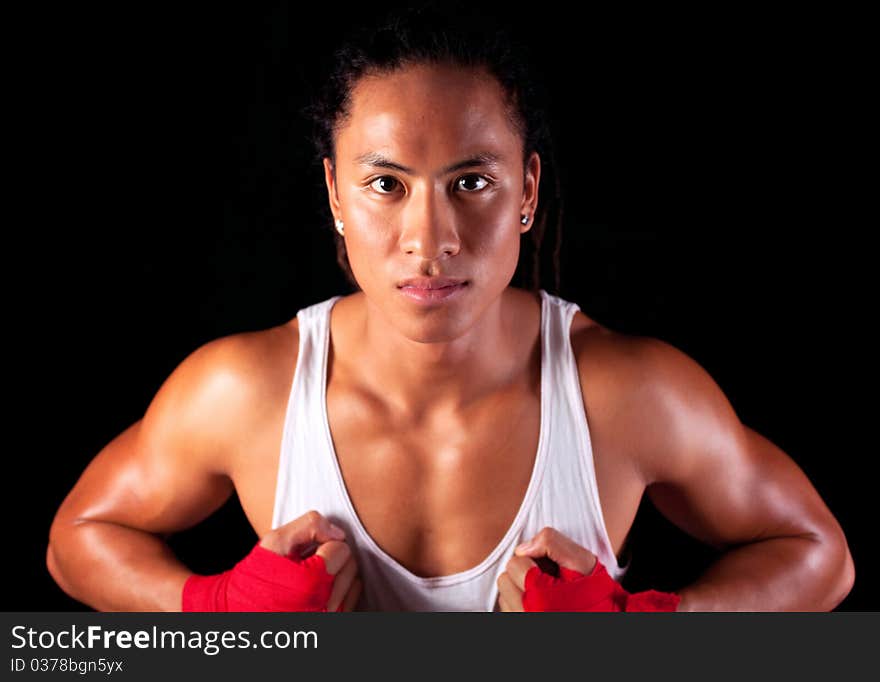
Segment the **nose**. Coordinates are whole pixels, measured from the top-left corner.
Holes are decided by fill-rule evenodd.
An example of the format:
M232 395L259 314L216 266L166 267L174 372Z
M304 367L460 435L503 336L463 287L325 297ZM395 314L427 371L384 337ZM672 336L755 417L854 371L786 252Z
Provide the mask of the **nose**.
M451 257L458 253L461 245L453 207L445 196L439 196L430 188L424 187L413 191L401 216L403 222L400 238L400 248L404 253L429 260L434 260Z

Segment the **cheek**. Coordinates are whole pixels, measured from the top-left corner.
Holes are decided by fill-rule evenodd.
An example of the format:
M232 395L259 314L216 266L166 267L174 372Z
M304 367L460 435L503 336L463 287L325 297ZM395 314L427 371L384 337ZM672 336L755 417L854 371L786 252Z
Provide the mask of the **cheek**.
M509 284L516 270L520 251L520 232L516 224L512 225L509 219L502 220L496 216L494 224L489 225L483 224L479 234L479 238L475 240L470 249L476 269L473 273L475 277L492 288L502 288Z
M387 216L362 202L352 202L347 205L347 222L352 227L346 230L346 246L349 262L355 277L362 286L364 282L381 276L383 264L391 250L392 231Z
M518 256L521 231L519 197L512 187L506 184L485 201L475 202L469 213L468 220L473 226L472 233L478 236L479 243L474 246L482 251L501 259L513 256L514 262Z
M359 242L366 246L378 244L388 239L395 223L397 210L391 202L376 199L360 188L352 186L340 192L340 199L343 205L346 221L351 223Z
M519 214L519 201L511 183L505 183L484 198L461 199L456 210L456 214L461 231L462 245L472 254L495 260L509 257L511 253L518 254L520 233Z

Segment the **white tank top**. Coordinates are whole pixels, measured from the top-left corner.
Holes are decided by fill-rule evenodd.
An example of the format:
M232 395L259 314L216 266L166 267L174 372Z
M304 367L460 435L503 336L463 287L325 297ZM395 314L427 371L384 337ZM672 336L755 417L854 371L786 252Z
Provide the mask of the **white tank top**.
M541 395L540 434L530 482L514 520L502 539L483 561L465 571L443 576L417 577L384 551L365 530L349 498L332 442L326 408L326 381L330 331L330 310L340 295L300 310L297 314L299 329L299 351L283 431L272 525L275 529L314 508L344 530L358 564L363 586L359 609L401 611L497 611L497 581L517 545L549 525L596 554L614 578L619 580L628 566L619 567L607 534L597 489L590 435L581 392L577 367L570 342L571 321L579 307L541 290Z

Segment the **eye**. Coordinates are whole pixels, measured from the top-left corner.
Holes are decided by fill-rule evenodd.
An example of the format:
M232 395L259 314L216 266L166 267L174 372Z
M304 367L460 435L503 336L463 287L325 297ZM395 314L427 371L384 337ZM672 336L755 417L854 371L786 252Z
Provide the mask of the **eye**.
M489 183L487 179L479 175L473 174L463 176L456 181L458 188L468 192L475 192L481 190L486 187Z
M370 183L370 187L379 193L384 194L392 193L400 183L393 177L389 176L383 176L378 178L377 178Z

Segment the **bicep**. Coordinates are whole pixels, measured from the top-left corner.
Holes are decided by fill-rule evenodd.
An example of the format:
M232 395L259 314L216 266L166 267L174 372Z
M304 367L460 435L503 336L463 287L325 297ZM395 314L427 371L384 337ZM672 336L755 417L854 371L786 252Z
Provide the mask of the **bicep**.
M650 458L651 473L646 493L659 511L671 521L696 538L719 548L781 536L816 536L823 530L836 526L836 522L801 468L780 448L767 438L742 423L719 386L695 361L669 346L661 343L659 351L655 346L652 368L660 386L652 392L658 403L653 410L655 421L663 423L663 428L653 429L659 435Z
M727 439L726 448L698 450L689 456L691 463L648 486L647 493L652 502L664 516L691 535L718 548L724 548L748 542L784 536L812 536L832 520L820 497L804 473L790 457L771 441L744 424L726 426Z
M189 457L177 447L173 439L165 439L151 433L143 418L123 431L100 451L89 464L59 510L58 517L74 522L85 521L105 521L155 533L171 533L193 526L221 506L232 494L232 483L227 477L208 468L203 457Z
M233 493L233 485L229 475L229 456L241 427L243 403L249 400L246 383L224 350L228 345L213 343L195 352L167 379L150 404L143 418L118 435L94 457L62 505L57 517L69 521L106 521L155 533L171 533L193 526L221 506Z

